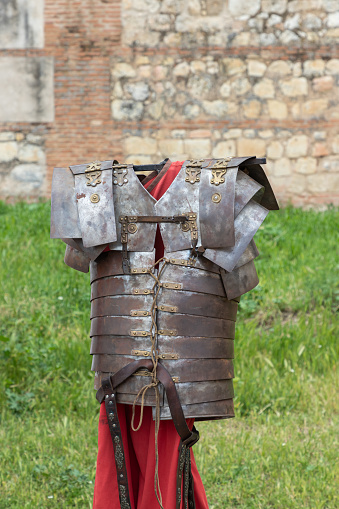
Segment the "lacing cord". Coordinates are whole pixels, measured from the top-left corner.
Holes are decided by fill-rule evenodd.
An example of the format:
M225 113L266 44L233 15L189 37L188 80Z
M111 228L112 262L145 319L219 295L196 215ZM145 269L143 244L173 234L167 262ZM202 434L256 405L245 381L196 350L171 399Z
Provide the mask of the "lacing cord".
M150 274L154 280L154 284L152 288L153 294L154 295L151 310L151 315L152 323L150 331L151 339L151 359L153 364L153 368L151 373L152 381L148 384L144 385L139 391L133 403L132 412L131 427L133 431L138 431L142 424L143 419L144 401L147 390L154 387L156 401L155 426L155 464L154 487L156 497L161 509L164 509L162 503L162 497L159 480L158 465L159 458L158 449L158 435L160 423L160 398L158 385L159 383L156 372L158 363L158 354L156 346L157 332L158 331L156 321L157 298L161 288L161 283L160 278L166 266L170 262L164 256L150 267ZM135 410L135 406L140 396L141 396L141 405L139 422L136 428L134 424ZM152 269L163 261L164 262L157 275L152 273Z

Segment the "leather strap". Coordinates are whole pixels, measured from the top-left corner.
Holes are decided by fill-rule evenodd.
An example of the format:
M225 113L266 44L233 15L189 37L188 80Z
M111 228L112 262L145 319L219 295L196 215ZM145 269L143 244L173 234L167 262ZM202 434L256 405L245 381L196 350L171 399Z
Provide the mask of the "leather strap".
M157 185L167 172L172 163L169 159L167 161L152 183L148 186L147 190L150 194L152 192L156 185ZM145 185L147 183L143 181L143 185Z
M118 415L116 401L116 394L109 378L107 378L102 381L102 387L104 395L105 407L111 436L113 445L116 466L117 478L119 493L119 497L121 509L131 509L128 484L127 471L123 445L120 425Z

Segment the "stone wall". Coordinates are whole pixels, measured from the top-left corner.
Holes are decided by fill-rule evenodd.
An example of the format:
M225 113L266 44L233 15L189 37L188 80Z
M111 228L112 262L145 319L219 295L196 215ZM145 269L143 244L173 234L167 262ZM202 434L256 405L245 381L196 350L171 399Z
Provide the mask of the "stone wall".
M8 44L0 53L0 67L2 57L49 58L54 64L54 88L55 118L40 117L33 120L6 117L3 127L4 140L0 143L22 143L5 137L24 135L23 144L29 143L28 135L38 136L47 161L47 173L42 159L21 164L35 164L40 167L40 188L32 176L32 187L22 185L19 195L32 188L36 196L48 194L52 167L114 157L129 162L153 162L167 156L179 160L196 157L239 155L267 156L266 168L280 202L306 206L321 206L328 203L339 204L339 49L339 10L337 0L151 0L81 0L76 3L45 0L45 50L8 51ZM11 146L0 145L0 195L10 195L16 167L21 165L19 147L10 161ZM51 110L53 91L50 90L49 115ZM49 77L45 78L44 90L48 89Z

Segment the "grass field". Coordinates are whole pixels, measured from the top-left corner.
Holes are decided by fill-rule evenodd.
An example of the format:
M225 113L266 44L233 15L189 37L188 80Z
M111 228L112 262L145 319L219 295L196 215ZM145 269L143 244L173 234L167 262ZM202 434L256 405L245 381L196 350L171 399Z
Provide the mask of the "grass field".
M197 463L205 485L211 509L292 508L339 508L336 461L338 440L337 386L339 277L338 241L339 237L339 211L334 209L318 212L287 208L268 217L256 238L261 255L256 263L261 285L242 299L236 335L235 364L236 419L198 424L202 440L194 447ZM61 241L49 239L49 203L6 205L0 202L0 386L1 421L0 438L0 509L90 507L94 486L98 411L90 368L89 345L89 276L70 269L63 264L64 246Z

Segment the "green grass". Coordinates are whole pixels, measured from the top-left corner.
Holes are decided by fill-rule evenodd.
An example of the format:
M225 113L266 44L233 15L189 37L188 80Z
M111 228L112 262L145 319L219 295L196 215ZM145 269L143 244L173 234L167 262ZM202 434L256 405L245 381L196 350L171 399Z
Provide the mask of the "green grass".
M339 503L335 482L338 427L338 415L336 406L338 345L339 264L338 253L339 211L334 209L320 212L288 208L270 215L255 238L261 254L256 263L261 285L242 298L236 335L235 384L236 420L198 424L202 439L195 447L196 460L204 482L211 509L247 508L337 508ZM94 395L89 353L89 276L67 268L63 263L64 245L59 241L49 239L49 203L7 205L0 203L0 277L2 289L0 297L0 400L1 410L0 449L0 509L79 507L91 508L95 471L98 407Z

